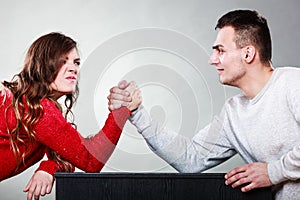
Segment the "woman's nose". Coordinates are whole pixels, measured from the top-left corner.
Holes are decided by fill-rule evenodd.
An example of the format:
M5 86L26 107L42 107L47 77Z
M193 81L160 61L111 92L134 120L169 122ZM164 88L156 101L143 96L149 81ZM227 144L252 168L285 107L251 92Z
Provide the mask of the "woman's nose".
M69 67L68 71L72 73L77 74L79 70L79 67L75 64L73 64L73 65Z

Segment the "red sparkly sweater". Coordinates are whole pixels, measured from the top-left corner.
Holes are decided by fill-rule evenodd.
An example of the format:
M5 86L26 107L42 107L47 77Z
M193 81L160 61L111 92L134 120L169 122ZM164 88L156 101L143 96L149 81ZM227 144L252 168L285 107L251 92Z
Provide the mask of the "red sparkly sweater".
M126 121L130 114L130 111L125 107L111 112L108 117L103 128L95 135L84 139L63 116L61 112L56 107L54 103L47 99L43 99L41 102L44 112L44 114L34 128L36 141L33 143L32 148L25 158L24 162L16 172L17 164L10 144L7 126L12 130L16 124L16 118L12 108L8 109L5 116L5 109L8 107L12 100L12 95L10 92L6 92L6 97L0 95L0 181L18 174L40 161L44 156L49 154L49 149L51 149L58 153L62 158L69 162L75 167L87 172L99 172L102 168L112 153L119 138ZM42 170L54 175L54 172L60 171L58 166L55 161L49 159L41 162L39 168L36 170ZM19 147L21 155L25 150L25 146L20 142ZM28 140L25 132L21 132L21 136L24 141Z

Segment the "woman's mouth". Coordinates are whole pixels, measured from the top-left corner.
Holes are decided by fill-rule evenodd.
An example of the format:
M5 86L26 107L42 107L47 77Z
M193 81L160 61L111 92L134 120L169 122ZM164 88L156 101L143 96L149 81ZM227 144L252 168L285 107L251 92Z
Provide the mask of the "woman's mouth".
M69 76L67 77L66 78L66 79L72 81L76 81L76 77L74 76Z

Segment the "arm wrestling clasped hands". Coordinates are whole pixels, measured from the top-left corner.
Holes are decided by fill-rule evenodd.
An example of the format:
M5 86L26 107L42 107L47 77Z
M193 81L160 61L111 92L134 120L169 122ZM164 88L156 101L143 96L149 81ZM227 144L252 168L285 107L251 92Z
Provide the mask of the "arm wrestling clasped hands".
M225 175L225 185L231 185L233 188L240 187L242 192L247 192L255 188L268 187L272 185L268 175L267 163L258 162L254 163L248 164L238 167L237 167L230 171ZM110 95L108 96L109 104L109 109L112 110L117 109L122 106L126 106L132 102L130 97L132 93L132 88L135 88L136 86L134 82L127 83L126 81L122 81L116 86L110 89Z
M110 89L110 93L107 98L109 100L108 105L109 110L114 110L120 108L121 106L125 106L131 111L132 111L138 108L138 107L142 102L141 92L137 87L136 83L134 81L128 82L124 80L117 85L118 86L113 87Z
M141 94L140 90L136 86L135 82L131 82L127 83L126 81L121 81L117 87L110 88L110 94L107 98L109 99L109 111L115 110L125 105L130 111L132 111L138 108L142 101ZM28 193L27 196L27 200L32 200L33 197L34 200L38 200L41 196L45 196L46 194L50 194L53 186L54 181L54 177L46 172L40 170L35 172L23 191Z

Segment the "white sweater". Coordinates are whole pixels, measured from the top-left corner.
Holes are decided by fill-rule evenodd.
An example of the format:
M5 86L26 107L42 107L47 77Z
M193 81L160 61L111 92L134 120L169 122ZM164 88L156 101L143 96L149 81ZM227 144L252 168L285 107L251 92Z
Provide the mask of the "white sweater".
M250 99L241 94L230 98L225 104L220 114L213 119L211 123L201 130L191 139L187 138L164 127L160 127L158 123L154 121L141 105L138 110L134 112L130 120L134 124L145 139L152 150L176 169L181 172L201 172L209 168L217 165L226 160L238 152L247 163L258 162L267 162L269 176L273 186L276 199L300 199L300 86L300 68L285 67L283 68L276 68L267 84L254 99Z

